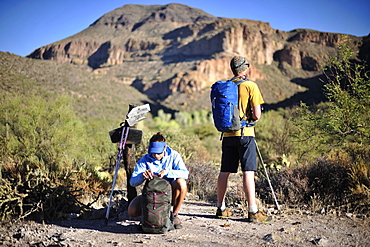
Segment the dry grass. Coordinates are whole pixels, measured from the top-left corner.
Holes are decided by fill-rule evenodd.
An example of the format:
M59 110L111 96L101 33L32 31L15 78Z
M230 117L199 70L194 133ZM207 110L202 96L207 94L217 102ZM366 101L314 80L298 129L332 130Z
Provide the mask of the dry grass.
M333 153L326 158L322 158L311 164L306 166L286 168L279 172L273 172L270 174L272 183L277 195L279 202L288 206L303 208L308 208L315 211L322 209L328 210L337 210L343 212L352 212L366 214L370 214L369 179L369 163L358 162L353 162L353 160L348 160L348 156L339 151L340 157L333 157ZM270 192L264 188L269 188L265 178L257 180L257 192L261 198L272 204Z
M216 190L217 192L217 184L218 170L212 165L207 163L191 162L187 164L187 166L190 174L188 182L188 186L189 192L198 197L199 199L213 201L217 199Z

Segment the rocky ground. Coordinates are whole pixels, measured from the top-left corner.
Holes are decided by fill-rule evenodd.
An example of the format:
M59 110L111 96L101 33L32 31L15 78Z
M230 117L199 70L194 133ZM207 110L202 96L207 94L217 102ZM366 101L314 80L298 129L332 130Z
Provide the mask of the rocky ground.
M0 234L0 246L108 246L236 246L363 246L370 246L370 225L368 219L349 214L337 216L323 212L314 212L295 210L283 210L281 215L271 211L274 217L274 221L268 224L247 222L236 209L234 216L228 219L218 219L214 217L216 207L212 204L193 200L185 200L180 216L183 225L183 229L171 231L165 234L154 235L141 232L138 227L139 220L128 217L127 212L123 212L117 218L106 223L104 219L91 220L81 219L72 219L47 223L27 222L16 224L11 227L2 227Z

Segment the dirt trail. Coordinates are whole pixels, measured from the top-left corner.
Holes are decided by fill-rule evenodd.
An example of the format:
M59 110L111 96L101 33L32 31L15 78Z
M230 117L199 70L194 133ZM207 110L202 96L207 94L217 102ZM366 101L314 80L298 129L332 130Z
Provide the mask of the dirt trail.
M156 235L143 233L138 228L139 221L128 217L126 212L117 220L111 220L107 226L103 220L83 220L77 219L60 221L47 224L42 224L33 222L15 226L10 229L1 229L0 246L103 246L229 246L355 246L370 246L370 231L369 220L360 219L350 215L340 217L309 212L284 212L279 215L274 215L274 220L271 224L248 223L241 217L232 217L228 219L218 219L214 217L215 207L209 203L190 200L186 200L180 213L183 229L171 231L165 234Z

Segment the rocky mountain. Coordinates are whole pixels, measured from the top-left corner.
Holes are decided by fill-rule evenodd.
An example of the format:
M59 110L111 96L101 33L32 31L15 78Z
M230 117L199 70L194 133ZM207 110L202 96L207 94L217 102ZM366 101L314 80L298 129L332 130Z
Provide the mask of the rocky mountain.
M236 54L244 55L251 62L250 78L258 83L269 107L274 108L293 104L303 99L312 103L321 101L321 68L330 56L335 55L340 42L346 42L362 54L368 54L369 38L299 29L288 32L272 29L268 23L243 19L234 19L214 17L201 10L178 4L167 5L125 5L104 15L84 30L70 37L37 49L27 56L36 59L42 59L87 66L94 74L105 74L113 77L121 83L130 85L154 100L175 110L188 109L195 107L209 109L209 88L214 81L227 79L232 76L229 66L230 58Z

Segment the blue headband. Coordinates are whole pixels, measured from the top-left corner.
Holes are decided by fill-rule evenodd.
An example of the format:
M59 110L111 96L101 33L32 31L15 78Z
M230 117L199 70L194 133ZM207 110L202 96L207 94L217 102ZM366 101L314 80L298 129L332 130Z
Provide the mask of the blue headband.
M148 151L149 154L156 153L161 153L163 152L166 145L166 142L150 142L149 146Z

